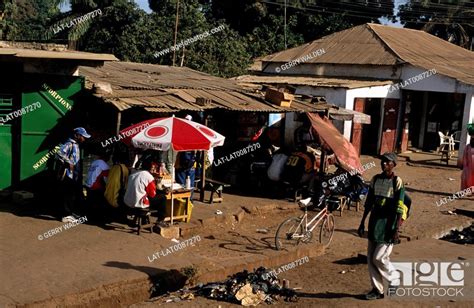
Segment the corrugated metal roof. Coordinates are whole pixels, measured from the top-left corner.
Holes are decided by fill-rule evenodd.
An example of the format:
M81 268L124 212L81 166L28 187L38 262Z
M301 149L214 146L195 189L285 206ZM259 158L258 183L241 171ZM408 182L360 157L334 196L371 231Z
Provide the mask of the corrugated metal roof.
M220 109L238 111L273 112L273 113L286 112L316 112L321 110L311 102L296 102L290 107L280 107L265 101L263 93L244 90L236 81L212 76L184 67L176 67L148 64L125 62L109 62L98 68L79 66L80 74L86 77L86 88L93 90L94 83L110 83L113 93L95 93L96 97L102 98L104 102L113 104L117 109L121 111L134 107L140 107L152 112L163 112L172 113L180 110L201 111L213 109ZM196 99L200 97L212 100L208 105L202 106L196 103Z
M245 75L232 78L235 80L242 86L248 86L252 88L252 84L277 85L302 85L322 87L333 87L353 89L354 88L361 88L393 84L393 80L363 80L336 78L303 77L299 76L266 76Z
M376 24L364 24L335 33L303 45L267 56L262 59L264 68L266 62L272 62L285 63L306 56L312 52L322 48L326 52L299 65L303 65L308 63L329 64L376 65L392 65L406 63L428 70L434 68L440 74L450 77L468 84L474 84L474 52L462 48L423 31L385 26Z
M384 26L373 24L368 25L400 59L415 66L429 70L434 68L437 73L450 77L468 84L474 85L474 52L468 50L446 41L423 31L410 29L404 29Z
M300 58L302 58L320 49L324 49L325 53L308 60L304 63L349 64L378 65L393 65L397 63L397 57L383 44L374 32L369 30L369 25L365 24L328 35L322 38L291 49L288 49L274 54L268 55L262 59L265 68L265 62L278 62L285 63Z
M77 60L102 61L119 61L114 55L110 54L101 54L85 52L73 51L68 50L62 51L38 50L33 49L11 48L0 48L0 56L2 55L13 56L19 58L31 58L54 59Z

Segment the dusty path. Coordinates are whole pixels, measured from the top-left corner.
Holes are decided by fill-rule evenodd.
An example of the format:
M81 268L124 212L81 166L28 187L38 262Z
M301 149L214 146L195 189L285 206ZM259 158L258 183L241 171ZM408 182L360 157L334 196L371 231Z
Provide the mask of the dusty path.
M282 274L278 277L290 280L291 287L299 288L299 301L295 303L278 302L275 306L303 307L330 306L364 307L371 306L398 307L402 305L408 307L433 306L474 307L474 301L426 300L402 300L386 299L374 302L367 302L360 297L370 289L366 264L363 264L357 256L365 253L367 242L354 234L360 220L361 212L345 211L343 217L338 217L339 213L335 213L336 219L336 232L333 240L325 255L315 258L311 258L310 262ZM451 194L459 190L459 171L407 166L407 164L400 162L396 172L402 177L413 200L412 215L403 228L402 235L406 238L420 238L419 241L404 243L395 247L392 259L403 258L404 247L418 243L428 243L426 239L452 227L468 223L473 220L464 216L451 215L446 212L458 208L474 210L474 199L456 200L439 208L436 203L440 198ZM222 240L238 236L246 238L248 243L246 249L257 249L262 241L263 236L255 231L259 228L266 228L270 230L269 234L273 235L278 224L286 217L298 215L297 209L285 211L247 215L243 223L237 225L230 231L223 226L208 232L218 233ZM198 297L194 301L163 304L167 297L132 305L136 307L166 305L170 307L228 307L236 305ZM461 249L462 257L474 261L474 247L466 246ZM379 171L375 168L367 172L366 179ZM442 257L445 248L439 248ZM450 259L444 261L452 261L455 256L449 256ZM368 162L372 158L367 158L363 161ZM421 255L420 257L429 258L429 256Z

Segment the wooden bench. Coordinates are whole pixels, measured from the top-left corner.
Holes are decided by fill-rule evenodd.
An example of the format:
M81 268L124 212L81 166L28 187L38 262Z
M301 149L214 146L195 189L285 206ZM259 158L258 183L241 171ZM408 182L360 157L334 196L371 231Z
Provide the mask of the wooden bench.
M223 200L223 188L225 187L229 187L232 185L211 179L207 178L206 177L205 182L204 189L207 190L211 191L211 194L209 203L211 204L215 202L222 202ZM214 198L214 194L217 194L218 197Z

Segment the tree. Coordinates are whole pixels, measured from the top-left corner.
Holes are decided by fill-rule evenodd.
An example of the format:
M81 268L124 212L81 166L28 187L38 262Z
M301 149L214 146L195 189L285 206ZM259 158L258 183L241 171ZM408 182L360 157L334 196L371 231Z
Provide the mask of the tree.
M7 40L39 40L42 34L47 30L49 21L51 16L59 13L58 5L56 0L39 0L35 1L21 0L5 0L0 5L0 39Z
M400 11L398 15L406 28L420 29L464 48L472 50L473 46L472 38L474 35L474 3L466 0L459 0L447 1L431 0L415 1L411 0L400 7Z
M181 0L178 13L179 19L177 37L176 64L185 66L218 76L229 77L244 73L247 66L251 61L251 56L247 51L248 47L245 40L240 35L221 20L210 18L206 14L209 9L208 2L195 0ZM173 52L171 51L167 54L159 55L155 53L174 47L175 16L177 4L177 0L150 0L149 4L153 11L151 15L156 33L161 33L160 39L154 41L155 55L148 61L155 63L172 65ZM219 27L222 26L223 30L211 34L211 30Z
M125 2L120 2L104 8L102 16L90 24L86 36L81 40L80 49L84 51L103 53L112 53L121 60L125 61L142 62L149 62L154 51L153 45L162 38L162 34L156 26L143 10L139 9L135 3Z
M56 15L52 20L52 23L49 28L44 34L43 39L50 40L55 38L60 39L67 39L70 48L76 49L80 49L81 39L85 37L91 27L92 24L96 22L97 15L93 18L84 18L90 13L97 10L101 17L102 13L114 5L121 5L132 4L126 0L55 0L57 7L60 4L69 3L71 7L70 11ZM65 27L68 28L65 32Z
M390 0L384 1L350 1L340 0L336 1L302 0L286 1L286 5L284 0L243 0L239 1L209 0L209 18L222 18L234 29L247 39L252 56L257 57L270 53L285 49L285 20L284 16L286 7L287 23L286 35L287 39L287 48L296 46L306 42L311 41L331 33L349 28L353 26L368 22L378 22L378 18L383 17L394 18L393 13L394 2Z

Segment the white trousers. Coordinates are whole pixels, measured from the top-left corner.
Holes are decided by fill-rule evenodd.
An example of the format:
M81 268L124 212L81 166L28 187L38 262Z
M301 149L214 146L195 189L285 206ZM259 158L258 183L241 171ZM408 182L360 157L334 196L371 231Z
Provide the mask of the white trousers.
M391 253L393 248L393 244L377 244L369 240L368 243L368 247L367 258L369 274L371 281L372 287L378 290L379 293L383 294L384 287L383 286L383 281L384 279L390 283L393 279L393 276L396 272L394 267L390 261L389 257Z

